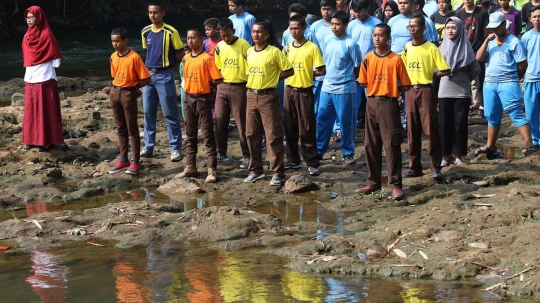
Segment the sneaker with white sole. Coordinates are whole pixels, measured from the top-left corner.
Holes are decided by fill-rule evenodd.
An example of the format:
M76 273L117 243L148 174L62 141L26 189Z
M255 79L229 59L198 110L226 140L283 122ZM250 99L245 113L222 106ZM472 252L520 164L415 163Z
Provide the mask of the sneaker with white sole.
M320 171L318 167L310 167L312 166L308 167L308 171L310 175L315 176L319 175L320 173Z
M283 184L283 179L279 177L275 176L273 176L270 182L270 185L273 186L282 186Z
M127 174L133 175L137 175L140 171L141 170L141 166L138 164L134 162L131 162L130 166L127 168L126 173Z
M355 156L349 155L347 156L343 156L342 160L344 164L349 165L355 164L357 161L356 162L356 158L353 157Z
M181 160L182 158L181 152L178 150L172 150L171 153L171 158L170 158L172 162L177 162Z
M247 183L253 183L261 179L265 178L264 172L263 174L250 173L247 178L244 179L244 182Z
M301 163L286 162L285 164L284 162L284 169L297 169L302 167Z
M113 174L118 173L122 171L127 169L130 165L130 164L131 163L127 162L118 161L114 167L109 170L109 174Z
M243 169L247 169L249 166L250 162L250 158L244 158L243 162L241 163L239 167Z
M151 157L153 154L153 148L143 148L143 149L140 153L140 157Z
M228 156L226 155L222 155L219 153L217 153L217 163L220 163L225 162L230 160Z

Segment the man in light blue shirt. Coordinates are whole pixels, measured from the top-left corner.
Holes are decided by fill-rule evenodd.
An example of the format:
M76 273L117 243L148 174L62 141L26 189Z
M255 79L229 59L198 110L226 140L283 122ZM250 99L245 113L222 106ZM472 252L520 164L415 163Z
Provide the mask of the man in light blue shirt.
M348 13L341 11L337 11L333 13L331 20L333 36L327 36L322 44L324 49L323 55L327 70L323 84L319 104L319 112L317 118L317 154L321 159L328 149L329 142L332 132L332 127L337 117L341 123L341 142L343 162L349 165L355 163L354 152L354 137L356 129L353 129L354 109L354 99L359 69L361 62L361 54L358 46L346 32L350 17Z
M530 124L532 138L533 144L537 146L540 145L540 6L532 6L530 9L530 21L533 25L533 29L529 30L522 36L521 40L527 50L528 65L524 77L524 94L526 117Z
M336 0L321 0L320 4L320 8L322 19L315 22L309 27L313 35L313 42L318 45L320 49L323 56L325 52L325 46L323 42L327 36L333 35L330 25L332 17L332 15L336 9ZM321 89L325 76L319 76L315 78L313 87L315 115L317 118L318 112Z
M232 14L229 18L233 21L233 25L235 32L235 36L239 37L247 41L252 45L251 29L253 24L256 20L254 16L244 10L245 4L245 0L229 0L228 5L229 9Z
M472 152L473 157L485 152L488 159L503 158L504 154L497 149L496 144L497 138L501 125L503 110L508 114L527 147L521 152L526 156L539 150L537 146L533 145L529 123L522 110L523 102L523 95L519 81L525 74L527 67L527 51L519 39L507 30L508 23L503 12L495 12L490 15L487 27L491 32L478 51L476 57L479 62L487 57L486 75L483 89L484 101L484 112L488 123L487 142L485 146L479 148Z
M294 3L289 6L288 10L289 18L292 18L293 16L300 15L305 19L307 15L307 10L305 6L299 3ZM289 28L288 28L283 32L282 39L282 46L284 47L288 45L294 41L291 35ZM317 40L312 36L314 36L310 29L310 25L306 20L307 27L305 31L304 30L304 35L305 39L314 42L317 46Z

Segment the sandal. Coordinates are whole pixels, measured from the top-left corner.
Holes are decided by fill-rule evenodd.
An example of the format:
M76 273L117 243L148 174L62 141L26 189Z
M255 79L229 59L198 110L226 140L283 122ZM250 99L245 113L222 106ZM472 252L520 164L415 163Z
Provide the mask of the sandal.
M334 137L334 142L338 143L341 142L341 133L339 130L336 134L335 139Z
M495 159L504 158L504 154L502 153L496 148L492 151L486 144L484 147L480 147L475 150L468 155L476 157L482 154L486 154L486 158L490 160Z
M524 156L527 156L533 153L540 151L540 147L538 146L533 145L533 146L528 147L523 150L522 152Z

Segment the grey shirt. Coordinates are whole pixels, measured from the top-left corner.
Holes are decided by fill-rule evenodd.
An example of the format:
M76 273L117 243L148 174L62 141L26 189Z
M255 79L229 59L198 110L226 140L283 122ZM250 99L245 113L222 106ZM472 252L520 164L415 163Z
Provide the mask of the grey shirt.
M449 76L442 77L440 83L438 95L439 98L471 98L471 89L470 82L476 78L480 72L480 67L478 61L473 61L468 67L464 67L459 69L454 72Z

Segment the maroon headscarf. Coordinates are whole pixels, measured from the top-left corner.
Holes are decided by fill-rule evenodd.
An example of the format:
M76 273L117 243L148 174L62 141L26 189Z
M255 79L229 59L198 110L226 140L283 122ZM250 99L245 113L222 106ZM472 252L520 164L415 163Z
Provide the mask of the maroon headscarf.
M25 19L30 12L36 19L37 24L33 27L29 27L23 39L22 45L23 57L23 66L25 67L37 65L46 62L61 58L60 50L56 39L50 28L43 10L38 6L32 6L27 9L24 14Z

